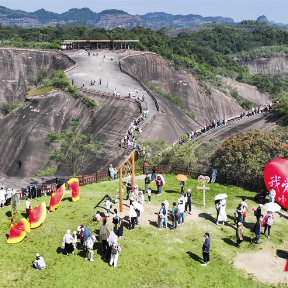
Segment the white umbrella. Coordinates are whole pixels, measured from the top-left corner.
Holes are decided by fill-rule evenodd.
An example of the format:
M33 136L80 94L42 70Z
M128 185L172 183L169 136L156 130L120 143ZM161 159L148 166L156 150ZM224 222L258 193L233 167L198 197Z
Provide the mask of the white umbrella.
M276 203L275 203L269 202L271 203L267 203L262 207L268 211L275 212L276 212L280 211L281 207L281 206Z
M165 181L164 177L160 174L157 175L160 176L161 179L163 183L163 185L165 185Z
M228 197L224 192L223 194L219 194L215 196L214 197L215 202L217 200L221 200Z
M144 212L144 208L141 204L137 202L133 202L133 206L141 212Z

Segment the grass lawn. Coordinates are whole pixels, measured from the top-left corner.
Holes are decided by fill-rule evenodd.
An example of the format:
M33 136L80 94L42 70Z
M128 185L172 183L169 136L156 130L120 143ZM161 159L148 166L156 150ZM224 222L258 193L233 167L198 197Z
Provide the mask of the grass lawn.
M62 239L67 229L74 231L78 225L86 223L92 234L98 234L101 224L95 224L92 220L96 210L105 211L102 204L96 208L97 203L108 193L112 198L118 188L118 182L107 182L87 185L81 188L80 202L71 203L71 194L67 193L56 211L48 214L44 223L38 228L31 231L23 241L9 246L6 242L10 227L10 208L0 209L1 232L0 245L0 287L142 287L275 287L260 282L253 276L235 268L232 263L238 253L253 253L263 249L280 250L284 258L287 254L287 220L276 215L269 239L261 235L260 245L251 245L249 241L254 234L250 232L256 220L250 208L257 207L253 200L255 193L232 186L226 186L215 184L209 184L210 190L206 192L206 207L202 207L202 191L197 191L198 181L189 179L184 188L192 188L193 203L192 208L193 215L185 216L185 224L178 227L175 232L168 229L158 230L155 226L157 219L157 213L163 200L168 200L171 208L173 201L177 202L180 188L174 176L165 175L166 183L162 191L162 196L158 197L153 193L152 202L148 204L145 196L145 211L140 218L140 227L130 232L124 227L124 238L118 240L123 250L119 256L117 268L109 267L108 263L102 260L102 244L96 241L94 247L94 263L84 260L85 252L81 249L75 251L75 255L65 256L61 244ZM234 210L240 202L242 196L246 196L249 209L247 220L243 230L244 240L240 249L236 249L235 240ZM228 196L227 203L227 213L229 221L226 225L215 225L214 195L225 192ZM211 237L210 264L206 267L201 267L203 236L205 232L209 232ZM31 268L30 264L35 258L37 252L45 258L46 268L41 271ZM25 202L20 203L16 223L21 219L25 212ZM50 197L46 196L33 200L33 207L44 201L49 205ZM137 180L140 189L144 189L144 180ZM268 263L259 263L265 273ZM150 185L156 191L155 182ZM283 271L284 267L278 269Z

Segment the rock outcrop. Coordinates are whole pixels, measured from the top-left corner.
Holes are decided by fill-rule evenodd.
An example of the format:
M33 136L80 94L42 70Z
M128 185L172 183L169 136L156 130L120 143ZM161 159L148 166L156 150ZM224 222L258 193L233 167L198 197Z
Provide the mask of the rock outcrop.
M22 102L25 100L26 92L36 79L37 73L40 69L51 70L64 70L73 65L66 56L57 52L53 52L21 49L2 49L0 51L0 107L7 102L11 104Z
M223 82L227 84L229 86L235 87L237 90L239 98L243 100L248 100L252 102L254 107L256 106L268 104L270 103L270 95L265 93L261 93L255 86L253 86L235 81L228 78L223 78Z
M252 74L270 74L274 75L279 74L284 72L288 72L288 60L287 58L283 56L284 57L282 57L260 58L248 61L241 61L240 60L239 65L244 66L248 66L249 72Z
M228 117L241 113L242 109L234 99L225 95L221 92L213 88L210 88L209 95L206 94L193 76L183 71L176 71L170 63L162 58L152 53L147 53L128 57L122 60L122 68L137 78L154 84L164 92L180 98L187 110L196 113L196 119L201 125L217 118L224 119L225 115ZM159 101L162 103L163 99L158 97Z
M45 170L45 161L48 160L49 151L45 145L45 135L50 132L55 132L60 133L63 129L67 129L70 120L75 117L79 117L81 121L81 133L91 133L94 140L101 141L105 144L101 158L89 163L83 173L88 174L107 169L107 164L112 163L116 166L123 160L123 149L119 149L119 141L126 131L134 116L138 116L137 106L133 103L129 103L108 97L95 96L95 99L100 106L97 111L88 108L80 99L76 99L70 95L58 90L54 90L44 95L28 99L8 116L1 120L0 131L1 136L0 141L0 164L1 170L9 176L29 177L34 176L37 169ZM57 171L57 175L71 175L68 171L61 168Z

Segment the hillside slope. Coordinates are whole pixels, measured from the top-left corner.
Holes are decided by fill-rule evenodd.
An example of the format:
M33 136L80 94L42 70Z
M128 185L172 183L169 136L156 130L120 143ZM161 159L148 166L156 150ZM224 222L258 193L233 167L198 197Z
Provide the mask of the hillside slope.
M225 115L228 117L233 116L242 112L242 109L234 99L225 95L221 92L215 89L211 88L211 95L206 95L193 76L182 71L176 71L170 63L162 58L152 53L144 53L142 54L125 58L122 62L122 68L137 78L154 84L164 92L180 98L187 110L196 113L196 119L201 125L205 123L209 122L213 119L218 118L224 119ZM159 98L160 102L164 100Z

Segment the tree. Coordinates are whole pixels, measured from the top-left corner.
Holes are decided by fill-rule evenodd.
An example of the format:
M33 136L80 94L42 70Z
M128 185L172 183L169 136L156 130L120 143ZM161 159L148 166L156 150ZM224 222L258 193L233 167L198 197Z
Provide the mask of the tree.
M46 139L49 141L48 145L56 149L51 151L50 154L49 161L57 164L58 165L62 165L72 173L74 177L83 170L88 161L90 161L97 156L101 155L101 150L104 145L101 141L92 141L92 135L88 134L84 135L79 133L80 123L80 118L73 118L69 123L70 129L64 130L59 134L54 132L46 134Z
M251 179L259 175L263 175L264 169L267 163L274 158L288 158L288 146L286 143L288 132L263 132L259 130L251 130L248 134L240 131L236 134L230 136L229 138L225 139L221 147L217 149L215 153L211 158L212 164L216 165L219 172L227 175L231 177L239 177Z

